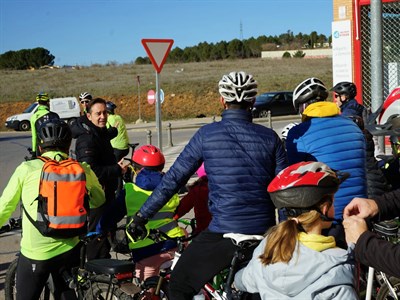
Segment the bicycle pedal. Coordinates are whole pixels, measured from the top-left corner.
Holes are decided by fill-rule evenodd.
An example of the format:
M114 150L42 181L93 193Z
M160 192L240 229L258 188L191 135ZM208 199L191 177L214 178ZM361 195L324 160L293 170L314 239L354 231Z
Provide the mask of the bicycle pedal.
M124 293L130 296L134 295L142 291L141 287L133 283L123 283L120 288Z

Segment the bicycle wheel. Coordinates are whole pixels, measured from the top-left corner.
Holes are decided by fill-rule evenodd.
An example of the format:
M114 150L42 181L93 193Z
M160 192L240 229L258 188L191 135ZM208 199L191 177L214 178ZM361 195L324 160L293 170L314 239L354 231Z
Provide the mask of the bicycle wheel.
M105 299L120 300L127 300L132 299L129 295L125 294L122 290L120 290L118 286L113 286L112 284L111 288L109 283L96 282L92 282L91 284L91 288L87 291L85 296L84 299L90 300L94 300L98 299L101 300Z
M5 300L15 300L16 298L16 281L18 258L16 258L10 264L6 273L4 286ZM46 285L39 299L42 300L47 300L54 299L51 294L49 287Z
M389 289L387 285L385 283L378 291L376 299L379 300L390 300L395 299L391 294ZM395 277L390 277L389 280L398 298L400 299L400 279Z

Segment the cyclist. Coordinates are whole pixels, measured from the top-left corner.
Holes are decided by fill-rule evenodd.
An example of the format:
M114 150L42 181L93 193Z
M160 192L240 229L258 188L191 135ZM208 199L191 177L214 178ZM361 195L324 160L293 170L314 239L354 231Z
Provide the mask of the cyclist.
M157 187L133 218L131 229L139 237L146 233L145 224L188 180L193 173L200 167L203 161L209 182L209 207L212 217L209 227L194 238L178 261L171 276L170 287L170 295L173 300L191 299L210 278L229 266L237 247L229 239L223 238L223 233L234 232L248 234L263 234L268 227L275 225L275 208L266 190L268 184L278 172L287 166L287 157L280 138L273 130L252 122L251 110L257 94L257 83L251 74L242 71L225 74L219 82L220 101L224 108L221 121L205 125L196 132Z
M124 120L120 115L114 113L117 106L112 102L107 100L106 104L106 108L108 113L107 124L107 128L113 127L117 128L118 132L117 136L111 140L111 144L114 149L114 153L118 162L129 153L129 139Z
M316 78L308 78L296 87L293 94L293 103L302 115L302 123L292 128L289 132L286 142L287 152L290 164L302 161L320 161L326 163L330 168L340 170L351 174L350 178L341 185L335 196L335 219L341 220L343 208L355 197L366 197L367 193L366 164L366 143L365 138L360 128L350 118L339 115L340 111L336 104L325 100L327 99L329 93L322 81ZM344 248L348 247L345 241L343 228L340 223L334 222L328 234L336 237L338 245Z
M79 96L79 98L81 106L82 111L82 115L85 115L87 112L87 108L89 103L92 99L92 95L90 93L86 92L82 92Z
M333 171L326 164L319 162L300 162L286 168L278 174L268 187L271 198L276 207L284 211L288 219L268 230L265 238L254 251L252 259L245 268L236 273L234 284L238 289L253 293L259 292L262 299L358 299L354 286L354 270L355 264L352 254L353 249L346 250L336 247L334 236L323 236L321 232L331 226L334 214L334 195L340 184L348 175Z
M132 161L136 176L134 183L126 183L123 189L114 202L111 202L96 228L101 232L115 228L117 223L122 220L124 216L132 217L147 199L152 192L160 182L164 174L162 171L165 163L165 158L160 149L152 145L144 145L137 149L132 156ZM131 237L129 247L132 253L132 257L136 263L136 272L137 277L143 280L149 277L158 275L161 264L172 259L177 246L176 241L171 240L155 243L153 239L148 238L135 242ZM180 201L179 197L176 193L170 199L160 210L159 213L149 220L147 227L150 229L157 229L163 232L172 238L185 236L185 232L177 223L173 218L174 213Z
M288 124L282 129L281 134L281 139L285 147L286 147L286 140L290 129L294 127L300 123L294 122L293 122Z
M193 234L197 234L207 228L210 222L212 217L209 211L208 206L208 196L209 192L208 185L208 180L207 175L204 168L204 162L196 172L198 179L188 187L188 193L182 198L178 207L175 213L174 219L178 219L185 215L193 209L196 222L196 225Z
M364 113L366 113L363 105L359 104L355 98L357 94L357 89L355 83L343 81L338 83L330 90L334 92L334 97L336 101L337 106L341 109L341 115L346 116L352 116L356 115L364 119Z
M39 128L42 123L50 119L59 119L59 114L50 111L50 99L47 93L41 92L36 95L36 101L38 102L38 106L37 110L31 117L30 122L32 134L32 154L35 156L41 154L37 146L37 133Z
M61 277L60 271L64 269L79 265L79 237L60 239L43 236L27 218L23 217L22 225L21 252L18 263L17 274L17 299L38 299L50 273L55 283L55 294L58 300L63 292L71 291L66 285ZM10 179L0 198L0 226L6 222L18 205L21 198L24 207L32 217L37 216L37 196L41 171L44 162L38 158L20 164ZM38 145L42 156L57 160L61 160L68 157L67 153L71 143L71 133L67 124L61 120L55 119L43 123L38 132ZM86 172L86 186L91 207L101 206L105 201L105 196L101 186L96 176L87 163L80 163Z
M75 148L77 160L87 162L91 167L97 176L104 189L107 203L111 203L115 199L115 195L118 185L118 178L125 173L127 167L122 160L117 162L110 141L112 137L116 136L116 128L106 128L108 114L106 108L106 100L99 98L95 98L88 104L88 111L85 117L82 117L76 122L71 125L72 135L76 140ZM99 258L110 258L110 252L111 246L106 239L100 239L89 242L87 249L87 254L88 260ZM105 207L101 207L90 211L90 216L89 229L93 231L102 214ZM115 135L111 137L111 129L115 130Z

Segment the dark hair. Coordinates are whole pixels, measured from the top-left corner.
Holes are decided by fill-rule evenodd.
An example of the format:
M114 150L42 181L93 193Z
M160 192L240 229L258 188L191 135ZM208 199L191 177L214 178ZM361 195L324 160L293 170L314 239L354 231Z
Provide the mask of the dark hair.
M105 107L106 105L106 100L105 100L101 98L96 98L94 99L88 103L87 110L88 113L92 112L91 111L91 107L92 109L93 105L98 104L104 104Z

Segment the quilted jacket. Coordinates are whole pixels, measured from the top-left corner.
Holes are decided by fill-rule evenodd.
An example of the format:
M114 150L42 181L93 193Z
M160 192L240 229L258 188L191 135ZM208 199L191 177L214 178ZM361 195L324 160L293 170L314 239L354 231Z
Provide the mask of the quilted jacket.
M325 163L332 169L350 173L350 177L341 184L339 189L335 196L335 219L342 219L342 213L345 206L355 197L367 197L366 162L366 143L364 135L358 126L349 118L338 115L338 111L335 104L330 102L319 102L309 105L303 113L303 119L307 120L292 128L289 132L286 143L290 164L302 161L319 161Z
M267 186L279 171L287 166L287 157L281 141L277 134L272 130L261 125L252 123L251 113L243 110L229 110L223 112L221 121L208 124L200 128L191 139L164 177L162 181L141 208L140 211L144 217L148 218L155 214L188 180L204 161L205 167L209 182L209 209L212 215L212 220L209 226L209 231L221 233L234 232L246 234L263 234L268 227L275 224L275 209L267 191Z

